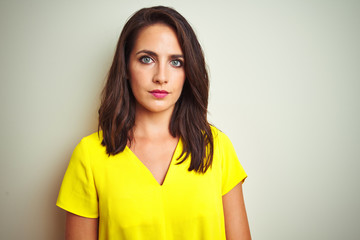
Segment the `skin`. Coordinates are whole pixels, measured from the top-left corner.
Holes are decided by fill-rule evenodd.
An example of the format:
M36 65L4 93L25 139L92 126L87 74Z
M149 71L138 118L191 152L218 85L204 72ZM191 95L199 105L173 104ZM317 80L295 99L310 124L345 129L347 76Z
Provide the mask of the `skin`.
M137 102L135 116L134 139L128 146L139 159L149 170L160 185L163 183L172 157L179 138L171 136L168 126L175 104L180 96L185 79L184 60L182 51L175 33L171 28L163 24L155 24L140 31L130 55L129 62L129 68L130 86ZM224 214L227 239L250 239L250 235L242 192L242 186L239 184L223 197ZM98 225L98 219L84 218L67 212L66 231L66 240L97 239ZM158 98L150 92L154 90L166 90L169 94L162 98Z
M156 24L146 28L139 33L137 40L130 55L129 64L130 85L137 102L136 107L136 116L142 119L152 117L159 118L159 117L167 119L172 114L175 104L180 97L185 79L185 72L183 66L184 60L182 51L177 39L176 34L172 29L165 25L161 24ZM170 93L165 98L157 98L149 92L153 90L164 90Z
M129 147L150 171L160 185L163 183L173 154L179 139L171 136L168 128L174 107L181 94L185 78L185 73L183 65L184 61L183 54L175 32L169 27L163 24L156 24L146 28L139 33L137 40L130 55L129 66L130 84L134 95L137 101L136 108L134 134L134 140ZM155 90L166 90L169 94L163 98L158 98L149 92Z
M246 212L244 200L243 196L242 185L243 182L241 182L230 191L222 197L223 204L225 224L226 240L250 240L251 238L249 226Z
M98 238L98 218L87 218L76 215L69 212L67 212L66 215L66 222L65 239L68 240L97 240Z

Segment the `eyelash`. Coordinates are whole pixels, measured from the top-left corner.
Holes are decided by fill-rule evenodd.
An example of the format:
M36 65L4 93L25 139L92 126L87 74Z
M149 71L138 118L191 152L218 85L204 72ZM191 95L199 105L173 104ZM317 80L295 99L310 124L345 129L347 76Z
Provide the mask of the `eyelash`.
M139 61L144 64L149 64L155 61L149 56L143 56L139 58ZM170 61L172 62L171 63L175 62L179 62L179 66L178 66L171 64L173 67L179 68L183 66L183 61L179 59L174 59ZM144 58L145 59L150 59L150 62L145 62Z
M145 62L144 59L150 59L153 63L154 61L151 57L147 56L141 56L143 57L139 57L141 58L139 59L141 63L148 64L149 64L149 62Z
M171 62L175 62L175 61L179 62L179 66L172 65L175 67L178 67L179 68L183 66L183 61L179 59L173 59L175 60L171 60Z

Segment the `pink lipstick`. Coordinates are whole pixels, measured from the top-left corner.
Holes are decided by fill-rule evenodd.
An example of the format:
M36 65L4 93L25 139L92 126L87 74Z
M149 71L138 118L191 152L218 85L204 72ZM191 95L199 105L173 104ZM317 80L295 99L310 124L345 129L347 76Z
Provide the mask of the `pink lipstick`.
M170 93L164 90L153 90L149 92L156 98L160 98L158 99L163 98L165 97Z

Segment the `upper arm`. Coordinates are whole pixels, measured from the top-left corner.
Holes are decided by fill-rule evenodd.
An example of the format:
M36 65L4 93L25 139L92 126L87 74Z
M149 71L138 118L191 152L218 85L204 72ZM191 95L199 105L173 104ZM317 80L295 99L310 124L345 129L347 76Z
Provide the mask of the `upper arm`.
M66 230L65 239L68 240L97 240L98 238L98 218L87 218L79 216L69 212L67 212L66 215Z
M243 195L242 186L242 181L226 194L222 197L223 203L224 215L225 221L225 225L226 239L229 240L247 239L251 239L250 231L248 222Z

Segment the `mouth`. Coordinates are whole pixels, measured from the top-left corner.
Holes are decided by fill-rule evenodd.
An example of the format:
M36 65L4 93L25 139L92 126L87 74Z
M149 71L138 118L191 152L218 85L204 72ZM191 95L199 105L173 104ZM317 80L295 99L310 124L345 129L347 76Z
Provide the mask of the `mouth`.
M158 89L154 90L150 91L150 92L155 98L159 98L160 99L165 97L170 93L165 90L156 90Z

